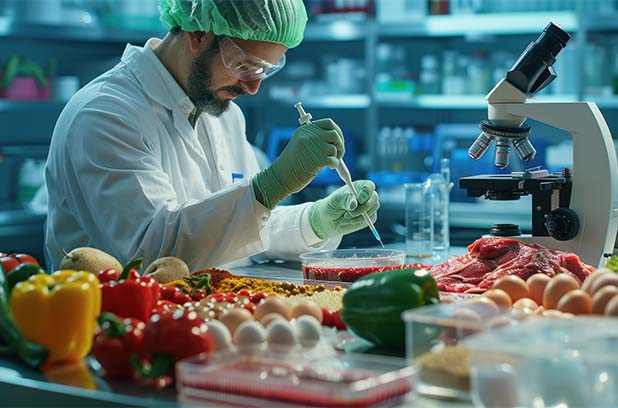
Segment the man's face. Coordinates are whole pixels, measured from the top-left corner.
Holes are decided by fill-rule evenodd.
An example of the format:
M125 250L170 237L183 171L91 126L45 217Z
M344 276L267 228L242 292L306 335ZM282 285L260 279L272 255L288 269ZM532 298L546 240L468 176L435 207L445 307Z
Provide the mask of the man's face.
M261 80L247 81L242 81L233 76L227 68L223 65L217 40L213 38L207 46L197 54L192 63L188 77L187 90L188 95L199 110L217 117L227 110L230 101L244 94L256 94L261 84ZM234 43L248 53L271 63L277 63L282 57L287 49L286 47L278 44L258 41L234 39Z

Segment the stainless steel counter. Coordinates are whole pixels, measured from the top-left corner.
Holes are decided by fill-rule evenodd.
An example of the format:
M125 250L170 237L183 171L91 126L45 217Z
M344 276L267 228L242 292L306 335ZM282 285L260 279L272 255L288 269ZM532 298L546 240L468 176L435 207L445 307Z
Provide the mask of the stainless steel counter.
M91 364L87 369L69 368L54 374L45 374L29 368L12 359L0 358L0 395L2 399L1 406L40 406L44 405L61 406L98 406L181 407L186 405L178 402L174 387L158 390L151 385L141 385L135 381L109 381L99 376L93 368L97 363ZM245 276L268 277L274 280L285 280L302 284L302 274L299 263L271 263L239 268L233 268L233 272ZM429 399L411 394L405 402L398 406L403 407L424 407L431 408L446 407L459 408L472 406L469 402L451 402ZM464 248L453 248L453 253L460 253ZM388 247L401 247L401 244ZM221 404L214 404L210 406L221 406Z

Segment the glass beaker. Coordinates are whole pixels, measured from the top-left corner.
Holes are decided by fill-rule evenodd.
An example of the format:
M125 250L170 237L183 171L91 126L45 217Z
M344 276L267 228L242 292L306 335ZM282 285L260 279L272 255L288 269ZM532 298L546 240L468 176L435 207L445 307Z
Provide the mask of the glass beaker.
M431 249L432 257L437 261L442 261L447 259L450 245L449 228L449 187L444 177L440 174L434 173L429 176L423 185L423 198L428 209L430 221L431 239Z
M424 183L409 183L405 185L405 214L406 236L406 253L408 257L415 259L422 259L432 257L432 238L431 209L426 200L424 192L425 188Z

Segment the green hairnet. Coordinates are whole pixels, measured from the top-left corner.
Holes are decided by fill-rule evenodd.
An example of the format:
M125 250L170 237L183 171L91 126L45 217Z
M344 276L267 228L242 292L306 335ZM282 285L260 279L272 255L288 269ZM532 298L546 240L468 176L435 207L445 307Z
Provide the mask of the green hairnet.
M282 44L290 48L296 47L302 40L307 18L306 11L302 0L160 0L159 9L161 16L161 20L167 28L178 27L187 32L202 31L248 40L264 41Z

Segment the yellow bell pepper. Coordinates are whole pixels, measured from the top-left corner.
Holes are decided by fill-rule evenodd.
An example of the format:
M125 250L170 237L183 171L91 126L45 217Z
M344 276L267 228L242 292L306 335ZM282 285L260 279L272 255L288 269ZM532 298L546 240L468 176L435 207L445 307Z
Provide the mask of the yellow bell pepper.
M101 308L101 292L98 278L90 272L69 270L61 270L50 275L44 274L37 274L15 286L10 295L10 304L16 325L28 340L45 346L51 353L47 363L75 361L82 360L90 350L96 327L96 320Z

